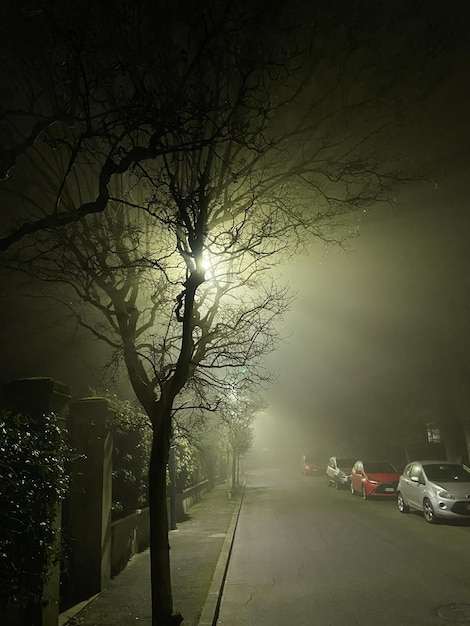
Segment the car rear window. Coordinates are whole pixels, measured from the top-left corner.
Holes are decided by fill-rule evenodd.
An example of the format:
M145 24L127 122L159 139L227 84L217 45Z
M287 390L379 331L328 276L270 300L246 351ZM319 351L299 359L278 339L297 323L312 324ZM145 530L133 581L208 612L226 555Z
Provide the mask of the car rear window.
M462 465L458 464L434 464L422 465L429 480L434 481L443 481L450 482L459 481L470 482L470 473L469 469Z
M339 468L346 469L351 469L355 463L356 460L351 458L352 459L347 458L343 459L339 458L341 459L337 459L337 465Z
M397 470L390 463L384 462L374 462L370 463L364 463L364 471L371 473L396 473Z

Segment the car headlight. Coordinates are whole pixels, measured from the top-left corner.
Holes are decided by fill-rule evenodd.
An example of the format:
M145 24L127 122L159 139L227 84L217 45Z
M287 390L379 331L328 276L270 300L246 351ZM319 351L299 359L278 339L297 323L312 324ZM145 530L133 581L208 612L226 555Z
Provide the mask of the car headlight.
M368 479L368 483L374 485L380 484L379 483L379 481L375 481L375 480Z
M446 490L441 488L436 488L435 491L437 496L440 498L453 500L455 497L453 494Z

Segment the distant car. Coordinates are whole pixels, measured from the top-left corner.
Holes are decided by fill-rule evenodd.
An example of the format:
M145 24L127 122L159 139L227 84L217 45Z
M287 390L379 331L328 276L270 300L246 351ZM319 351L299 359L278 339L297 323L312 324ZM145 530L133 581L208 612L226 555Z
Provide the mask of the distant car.
M324 464L317 458L310 455L304 455L302 458L302 475L324 475Z
M386 461L374 462L356 461L352 469L350 477L350 488L353 495L357 493L361 495L364 500L371 497L391 497L395 498L397 493L397 487L400 474L392 464Z
M425 520L429 523L436 523L440 518L447 519L470 519L470 468L462 464L438 460L410 462L405 468L399 480L397 498L398 507L401 513L406 513L413 509L423 512Z
M337 489L344 487L348 487L351 471L357 459L352 458L332 456L328 461L326 471L328 483L328 486L332 485Z

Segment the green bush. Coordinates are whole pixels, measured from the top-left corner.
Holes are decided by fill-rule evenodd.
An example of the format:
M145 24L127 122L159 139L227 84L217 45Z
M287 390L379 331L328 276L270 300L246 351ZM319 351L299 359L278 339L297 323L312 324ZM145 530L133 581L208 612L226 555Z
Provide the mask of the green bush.
M41 601L42 591L50 566L61 557L54 550L55 529L54 524L58 503L66 494L68 481L64 466L72 454L65 438L66 433L58 425L55 415L44 415L39 419L0 410L0 526L2 530L0 537L0 603L4 605L11 603L22 606Z
M147 416L140 411L128 401L122 401L114 394L107 392L100 394L91 389L92 395L106 398L116 410L106 424L113 436L113 461L112 512L113 520L133 513L136 509L145 507L148 503L148 471L152 439L152 430Z
M176 475L177 491L180 492L189 487L196 484L205 477L201 469L200 457L201 453L196 445L185 437L178 436L174 439L176 466Z

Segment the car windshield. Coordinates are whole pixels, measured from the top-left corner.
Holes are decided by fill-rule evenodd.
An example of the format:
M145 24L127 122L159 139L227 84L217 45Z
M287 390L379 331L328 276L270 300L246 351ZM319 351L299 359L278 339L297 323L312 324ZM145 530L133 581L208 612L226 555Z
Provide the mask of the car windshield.
M364 470L369 473L396 473L396 469L388 462L373 462L371 463L364 463Z
M470 470L466 466L458 464L449 464L443 463L441 464L424 464L423 467L428 478L430 480L434 482L453 482L457 481L470 482Z
M353 466L355 463L355 459L345 458L341 458L337 459L337 466L342 469L346 469L350 470Z

